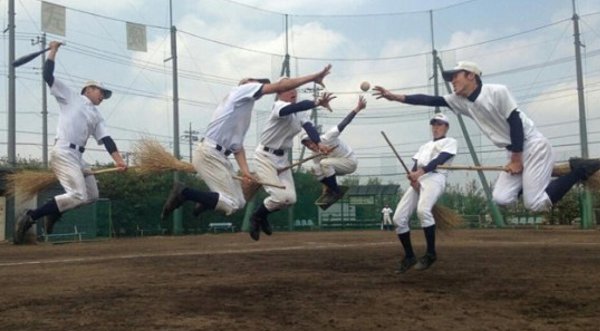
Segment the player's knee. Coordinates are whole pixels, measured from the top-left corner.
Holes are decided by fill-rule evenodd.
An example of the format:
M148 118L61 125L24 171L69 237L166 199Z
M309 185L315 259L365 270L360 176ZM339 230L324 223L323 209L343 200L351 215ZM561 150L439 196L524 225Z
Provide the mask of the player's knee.
M492 199L496 204L503 206L511 204L516 201L516 197L508 195L504 192L494 191L493 190Z
M296 203L297 199L295 192L281 192L283 193L279 194L275 200L283 207L289 206Z
M549 199L537 198L539 199L528 199L524 198L523 201L524 207L528 210L535 212L541 212L548 211L552 205Z
M418 219L420 220L421 224L423 224L423 222L433 218L431 210L432 209L420 207L417 207L417 211L416 211Z

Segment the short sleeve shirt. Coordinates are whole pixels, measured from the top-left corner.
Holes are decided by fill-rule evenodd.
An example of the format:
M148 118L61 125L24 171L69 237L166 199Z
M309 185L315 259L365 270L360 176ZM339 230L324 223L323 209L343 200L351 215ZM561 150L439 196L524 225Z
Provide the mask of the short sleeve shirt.
M434 141L430 141L420 147L417 153L413 156L413 160L417 161L417 167L423 167L436 158L443 152L454 155L458 154L457 153L457 141L453 138L446 137L446 138L439 139ZM446 174L448 170L438 169L437 168L436 172ZM455 157L453 157L444 164L450 165Z
M261 90L263 84L251 82L234 87L220 103L217 107L207 128L205 137L210 139L227 149L236 152L242 149L245 136L248 130L251 120L251 114L255 101L261 96L256 94Z
M95 105L85 96L77 93L73 90L69 88L59 79L55 78L53 83L50 88L50 92L56 99L59 105L59 116L56 137L57 141L64 143L75 144L79 146L85 146L89 137L93 135L98 144L102 144L101 139L105 137L109 136L103 117Z
M522 112L517 109L517 105L514 99L508 90L505 85L489 84L483 84L481 91L473 103L467 98L454 94L445 95L444 99L453 112L466 116L474 120L476 124L484 135L490 139L497 146L503 148L511 145L510 130L510 126L507 120L514 109L517 110L523 123L524 137L526 139L537 133L534 123Z
M277 149L282 149L291 148L293 145L293 139L302 129L302 127L305 123L310 122L310 117L308 111L301 111L286 115L287 116L280 116L280 110L292 103L279 100L277 100L274 104L266 125L261 135L260 140L261 144L270 148Z

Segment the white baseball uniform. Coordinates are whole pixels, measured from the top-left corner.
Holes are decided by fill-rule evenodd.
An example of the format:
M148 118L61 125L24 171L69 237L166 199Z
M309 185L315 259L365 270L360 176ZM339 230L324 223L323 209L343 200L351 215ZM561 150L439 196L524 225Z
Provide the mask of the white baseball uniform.
M410 231L409 224L409 219L416 208L417 216L423 228L434 225L435 221L432 214L432 209L444 190L448 171L440 168L422 175L419 179L420 189L417 193L411 185L407 190L398 204L393 218L394 222L397 226L396 231L399 235ZM457 153L457 143L455 139L446 137L436 140L430 141L420 147L418 151L413 157L417 164L417 168L422 168L437 157L443 152L454 155ZM444 163L451 164L454 156Z
M320 136L321 140L321 143L329 147L337 147L327 155L313 159L313 165L310 170L315 175L319 181L324 178L336 175L345 175L350 174L356 171L358 163L358 161L351 147L341 140L339 137L341 133L337 125L336 125Z
M520 118L523 124L524 137L523 152L523 174L514 175L504 172L500 173L494 187L493 194L493 200L500 205L506 205L517 201L519 191L523 190L523 201L526 208L533 211L543 211L549 209L552 205L551 201L545 190L550 182L554 161L553 151L549 142L537 129L534 124L524 113L519 110ZM445 95L444 99L453 112L472 118L482 132L498 147L505 148L511 144L510 127L507 120L513 110L517 109L517 105L513 97L505 86L494 84L483 84L480 93L473 103L467 98L453 94Z
M84 170L89 168L82 157L88 138L92 135L101 146L101 138L109 136L102 116L96 106L86 97L69 88L60 80L55 78L49 92L56 98L59 105L59 116L55 143L50 153L50 164L59 181L66 193L55 197L57 207L61 213L85 204L91 203L97 200L99 195L96 179L93 175L84 176Z
M219 199L215 209L230 215L244 207L246 202L244 198L241 183L233 178L235 174L232 163L228 160L228 156L243 149L243 142L251 121L251 113L256 99L260 97L260 90L263 84L251 82L234 87L218 106L214 113L206 131L205 137L196 145L193 156L193 165L201 179L205 182L211 191L219 193Z
M391 219L391 215L393 212L393 210L392 209L388 207L384 207L381 212L383 216L383 220L381 228L382 228L383 231L384 226L391 225L393 224Z
M309 115L306 111L301 111L292 113L285 116L280 116L280 111L291 103L280 100L277 100L274 104L270 115L260 138L260 143L257 147L255 152L257 172L257 176L262 182L275 183L285 186L285 189L265 186L265 190L269 195L264 201L264 205L269 211L273 211L281 209L293 204L296 202L296 195L295 186L291 170L284 171L278 175L277 169L286 167L290 164L288 158L288 149L293 146L293 138L301 131L304 124L310 122Z

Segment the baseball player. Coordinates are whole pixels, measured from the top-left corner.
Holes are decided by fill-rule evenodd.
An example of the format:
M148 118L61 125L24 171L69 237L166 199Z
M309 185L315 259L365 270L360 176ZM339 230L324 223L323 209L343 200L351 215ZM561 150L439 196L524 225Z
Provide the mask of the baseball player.
M251 114L255 101L264 95L278 93L294 89L308 82L314 82L323 86L323 79L330 73L331 65L327 65L324 69L316 73L296 78L287 79L272 83L267 79L258 79L248 78L241 80L238 86L234 87L218 106L206 131L204 138L196 145L193 157L193 165L201 179L206 183L211 191L205 192L185 186L181 183L175 183L163 207L161 217L164 219L187 200L195 201L194 215L198 215L207 210L218 210L229 215L244 207L246 203L240 183L233 178L235 174L233 166L228 158L232 153L236 160L245 182L250 183L257 181L250 173L246 158L243 142L251 120Z
M310 120L307 110L320 106L330 109L329 102L336 97L327 92L320 98L315 101L307 100L297 102L297 91L293 89L278 93L270 115L268 119L255 152L257 172L257 176L262 182L279 183L285 186L285 189L265 186L265 190L268 194L264 201L258 205L251 217L250 237L259 241L261 229L267 235L272 235L272 229L268 219L269 214L287 207L296 202L295 186L291 170L278 173L278 169L289 166L288 151L293 145L293 138L303 129L310 136L317 141L319 151L327 153L330 148L320 143L319 133Z
M600 160L596 159L585 160L580 158L570 158L571 172L552 181L551 176L554 163L552 148L549 142L538 130L532 121L519 108L505 85L483 84L481 79L482 73L476 63L463 61L454 68L443 72L443 78L453 84L454 93L442 97L418 94L412 95L394 94L382 87L376 86L374 95L380 98L416 105L439 106L449 107L453 112L472 118L483 134L489 138L496 146L507 150L508 162L505 167L505 172L500 173L496 181L493 192L493 200L500 205L507 205L516 201L520 193L522 193L524 205L528 210L541 211L547 210L556 203L579 181L586 179L600 169Z
M392 222L391 215L393 212L393 210L386 204L384 208L381 211L382 216L383 214L383 219L381 227L381 230L387 229L389 225L390 230L391 228L392 230Z
M351 147L342 141L339 137L341 133L360 111L366 108L366 100L361 96L358 100L357 105L339 124L333 127L320 136L320 142L332 149L327 155L313 159L313 166L311 170L317 178L324 186L324 191L328 194L328 199L327 203L332 203L338 200L343 194L338 186L336 176L350 174L357 170L358 161ZM304 134L301 137L302 144L315 153L319 152L318 146L313 138L308 135Z
M43 77L50 88L50 92L56 99L59 105L59 116L55 143L50 153L50 161L52 169L66 193L54 197L44 205L34 210L28 210L17 220L17 229L14 240L16 244L22 243L26 232L39 218L44 217L44 226L47 234L52 234L54 225L64 212L97 201L99 194L96 180L93 175L85 174L83 170L88 167L82 158L88 138L92 135L99 144L104 146L113 159L116 165L121 171L125 171L127 167L120 154L115 143L108 133L104 120L97 107L102 101L111 97L112 92L104 87L101 83L93 81L87 81L79 93L70 89L64 83L53 76L56 55L61 43L52 40L49 44L50 50L44 68Z
M448 119L444 114L438 113L430 121L433 139L420 147L417 153L413 156L414 164L412 170L408 175L411 185L404 194L398 204L393 219L397 226L396 231L399 239L405 251L405 255L396 272L403 273L414 266L418 270L424 270L428 268L436 261L435 238L435 220L432 214L432 209L438 199L444 191L448 170L437 169L438 165L451 163L457 152L457 143L454 138L446 137L449 128ZM415 210L424 232L427 245L427 251L425 255L417 260L411 244L409 223L409 219Z

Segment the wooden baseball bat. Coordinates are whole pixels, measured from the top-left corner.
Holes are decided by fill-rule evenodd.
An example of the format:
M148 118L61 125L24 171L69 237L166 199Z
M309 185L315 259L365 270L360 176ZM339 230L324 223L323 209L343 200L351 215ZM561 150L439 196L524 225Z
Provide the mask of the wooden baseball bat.
M290 169L302 164L317 157L327 155L323 153L318 153L309 157L302 159L283 168L277 170L278 174L279 174ZM331 150L332 151L339 146L335 145Z
M258 181L255 183L265 186L275 187L278 188L283 189L287 188L285 186L276 184L268 183ZM242 181L245 179L241 176L233 176L234 179Z
M22 56L17 59L12 63L13 67L18 67L31 61L40 55L50 50L50 47L47 47L47 48Z
M405 171L408 175L410 172L406 165L403 161L393 145L386 135L384 131L381 131L381 133L388 144L393 151L397 158L400 162L405 170Z
M453 170L458 170L487 171L506 171L506 168L503 166L476 166L456 165L438 165L437 167L438 169Z

